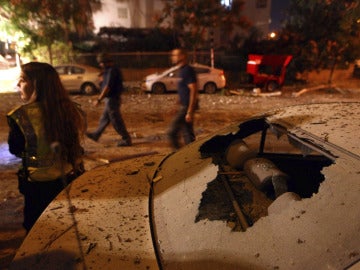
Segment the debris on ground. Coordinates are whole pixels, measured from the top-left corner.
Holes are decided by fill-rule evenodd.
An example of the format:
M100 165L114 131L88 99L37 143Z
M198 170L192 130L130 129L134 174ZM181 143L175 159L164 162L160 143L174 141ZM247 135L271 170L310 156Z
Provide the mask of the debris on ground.
M331 84L321 84L321 85L305 88L297 92L295 92L291 95L294 97L298 97L303 94L315 91L328 90L326 91L336 92L341 94L345 94L348 92L345 90L340 88L335 85Z
M254 88L253 91L246 91L242 89L230 90L228 90L228 94L233 95L242 95L240 96L247 95L263 97L279 96L283 93L281 91L267 92L261 92L261 89L259 88Z

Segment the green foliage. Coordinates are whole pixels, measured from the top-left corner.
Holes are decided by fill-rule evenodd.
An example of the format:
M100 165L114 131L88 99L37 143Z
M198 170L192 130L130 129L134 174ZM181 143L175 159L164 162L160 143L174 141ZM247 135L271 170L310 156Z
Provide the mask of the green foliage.
M12 31L7 34L11 35L13 31L22 33L22 39L23 43L19 42L18 51L25 53L31 53L36 57L42 57L46 54L49 58L48 61L52 62L54 54L51 52L54 42L69 44L70 40L70 33L76 33L81 36L92 33L93 27L91 3L101 4L101 0L59 0L55 1L51 0L0 0L0 17L6 18L6 24L13 26ZM49 53L36 56L36 49L42 47L46 47Z
M360 16L360 5L358 1L354 0L337 1L335 0L292 0L290 4L279 43L288 48L289 52L295 56L293 61L298 71L301 72L305 70L318 70L326 68L334 69L337 63L343 63L347 61L352 61L355 57L359 56L360 51L360 26L359 22Z
M246 21L243 17L239 15L243 5L243 1L238 0L234 0L232 8L228 10L226 7L222 6L219 0L199 0L195 1L191 0L180 0L170 1L162 0L164 7L162 16L156 19L159 25L163 27L171 20L171 25L167 26L174 29L175 35L179 37L180 41L180 45L189 49L195 50L206 47L209 42L209 37L214 28L220 29L224 35L229 34L233 30L234 26L244 27L248 26Z
M97 41L98 46L109 52L119 52L123 51L127 52L138 51L168 51L179 45L178 44L178 40L174 33L171 29L150 28L135 28L113 27L102 27L99 32L99 36L101 36Z
M54 42L51 46L51 50L53 62L51 64L56 65L73 61L75 58L74 52L71 45L63 43L64 42ZM47 46L37 46L34 48L29 49L25 51L23 51L22 57L30 60L34 60L42 62L49 62L50 57L49 55L49 51Z

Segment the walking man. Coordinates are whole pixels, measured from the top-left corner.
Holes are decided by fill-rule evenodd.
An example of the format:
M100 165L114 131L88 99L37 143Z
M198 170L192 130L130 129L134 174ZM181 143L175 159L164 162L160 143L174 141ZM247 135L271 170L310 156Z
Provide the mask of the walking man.
M185 145L195 141L195 136L193 127L194 115L196 109L198 105L198 98L197 81L196 74L194 70L188 63L188 59L187 52L183 49L176 49L172 51L171 58L172 64L180 66L180 80L178 83L178 93L179 101L178 99L179 107L177 113L171 124L170 129L168 134L171 146L175 149L179 149L181 146L179 139L180 132L182 132Z
M97 99L94 103L94 106L98 106L103 99L105 103L105 106L97 128L94 132L86 133L87 137L97 142L101 135L107 126L111 123L116 131L122 138L117 145L120 146L131 146L132 144L131 138L127 130L120 111L121 101L121 95L123 91L123 86L122 75L118 67L114 63L110 55L104 53L98 54L97 60L101 68L103 68L103 77L101 83L101 92Z

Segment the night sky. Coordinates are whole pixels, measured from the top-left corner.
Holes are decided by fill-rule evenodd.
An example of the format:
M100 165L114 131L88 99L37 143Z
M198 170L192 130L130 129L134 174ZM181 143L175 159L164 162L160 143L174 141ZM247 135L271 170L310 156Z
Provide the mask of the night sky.
M289 4L291 0L271 0L272 5L271 8L271 17L272 21L270 25L270 31L275 31L281 28L281 20L283 19L285 11Z

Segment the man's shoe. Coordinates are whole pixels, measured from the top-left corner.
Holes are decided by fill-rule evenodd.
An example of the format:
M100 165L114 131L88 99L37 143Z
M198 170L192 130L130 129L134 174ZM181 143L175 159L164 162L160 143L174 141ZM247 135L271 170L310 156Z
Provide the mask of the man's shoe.
M132 144L131 140L122 140L118 142L117 146L120 147L127 146L131 146Z
M99 137L100 136L97 136L92 133L87 132L86 135L88 138L96 142L98 141Z

